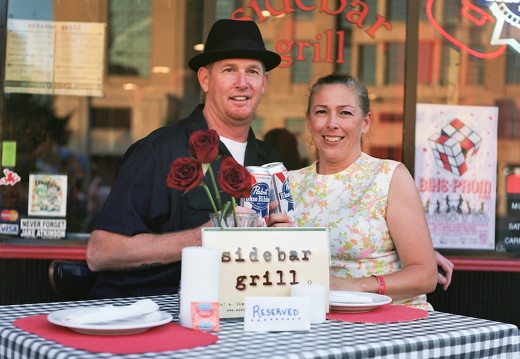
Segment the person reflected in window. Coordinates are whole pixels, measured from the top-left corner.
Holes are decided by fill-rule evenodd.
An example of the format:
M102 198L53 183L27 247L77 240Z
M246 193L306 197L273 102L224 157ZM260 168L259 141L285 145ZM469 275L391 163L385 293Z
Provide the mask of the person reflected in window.
M298 170L289 171L289 178L295 205L294 225L288 216L279 213L271 214L269 220L271 226L328 227L331 255L331 289L378 293L392 296L394 303L432 310L425 294L434 291L438 282L436 261L446 259L441 256L436 258L428 226L418 191L411 175L404 165L396 161L375 158L361 151L361 137L369 131L372 120L368 91L362 83L350 75L334 73L320 78L311 88L306 113L307 128L316 150L316 161L311 165Z
M301 157L298 147L298 141L296 135L284 128L275 128L268 131L264 136L264 141L274 146L283 158L283 162L287 170L299 169L307 165L307 160Z
M255 22L222 19L216 22L210 29L203 52L192 58L188 65L197 75L200 86L205 95L205 103L196 107L187 118L158 129L134 144L127 150L116 180L97 218L87 248L87 262L91 270L100 272L99 278L88 296L94 298L167 294L178 292L180 279L182 248L201 245L201 226L212 226L208 216L212 211L211 204L201 185L187 193L168 187L166 181L172 161L177 158L190 156L188 142L190 135L199 130L214 129L220 135L219 154L223 156L233 156L238 163L246 166L263 164L282 160L277 151L271 146L256 138L251 128L251 122L268 84L269 72L280 64L281 58L277 53L267 50L258 27ZM221 161L212 161L213 171L218 172ZM229 196L222 194L222 202L229 200Z

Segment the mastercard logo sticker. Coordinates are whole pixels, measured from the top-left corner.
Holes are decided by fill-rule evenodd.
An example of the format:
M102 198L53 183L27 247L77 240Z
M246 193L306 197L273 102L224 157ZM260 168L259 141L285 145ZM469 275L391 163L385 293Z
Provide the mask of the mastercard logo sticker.
M1 211L1 217L2 221L11 222L15 222L18 220L19 216L18 211L14 210L5 209Z

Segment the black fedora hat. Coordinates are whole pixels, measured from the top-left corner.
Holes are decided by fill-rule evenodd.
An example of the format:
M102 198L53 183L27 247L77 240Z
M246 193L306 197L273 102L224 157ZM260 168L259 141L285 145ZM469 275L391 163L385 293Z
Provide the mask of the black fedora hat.
M233 20L227 19L221 19L214 23L208 35L205 47L203 52L193 57L189 62L189 67L196 72L200 67L220 60L234 58L244 58L262 60L267 72L280 64L282 58L277 53L267 50L258 27L254 21Z

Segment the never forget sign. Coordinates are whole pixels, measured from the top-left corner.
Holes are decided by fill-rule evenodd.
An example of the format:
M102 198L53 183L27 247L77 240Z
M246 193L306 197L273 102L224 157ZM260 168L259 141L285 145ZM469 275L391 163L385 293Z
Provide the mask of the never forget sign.
M219 288L220 318L244 317L244 296L289 296L291 285L302 283L321 284L329 288L329 271L330 259L327 228L202 228L202 240L203 246L216 248L220 251Z

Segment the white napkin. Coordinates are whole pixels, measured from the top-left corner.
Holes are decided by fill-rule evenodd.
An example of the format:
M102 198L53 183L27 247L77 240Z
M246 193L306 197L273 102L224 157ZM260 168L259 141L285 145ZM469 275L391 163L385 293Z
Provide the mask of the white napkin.
M372 303L373 299L371 296L359 294L352 292L334 291L330 291L330 302L335 303Z
M119 306L109 305L98 307L91 307L76 311L70 315L63 318L62 321L68 323L86 324L99 323L105 323L120 320L130 319L135 317L149 314L157 311L159 307L157 303L150 299L143 299L126 306Z

